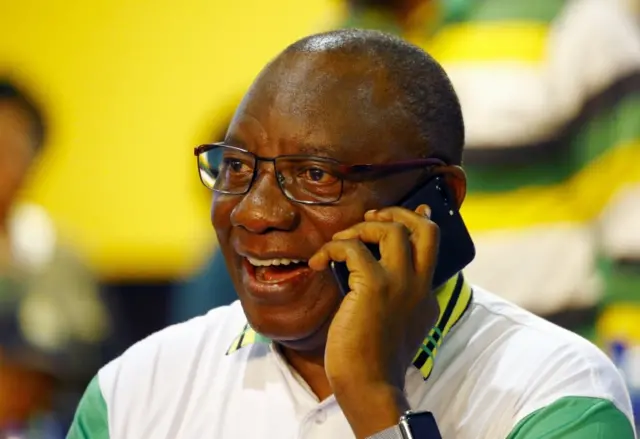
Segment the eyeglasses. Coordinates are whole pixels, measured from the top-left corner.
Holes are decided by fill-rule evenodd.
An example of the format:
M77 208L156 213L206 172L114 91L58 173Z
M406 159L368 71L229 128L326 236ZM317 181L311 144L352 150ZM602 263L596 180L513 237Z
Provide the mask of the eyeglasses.
M323 205L336 203L342 196L345 181L362 181L375 179L406 171L443 165L445 164L442 160L434 158L417 159L384 164L365 164L347 165L330 158L307 155L284 155L273 158L260 157L240 148L227 145L222 143L200 145L194 149L201 181L208 188L220 194L233 195L242 195L247 194L256 178L259 162L272 162L279 187L287 198L294 202L311 205Z

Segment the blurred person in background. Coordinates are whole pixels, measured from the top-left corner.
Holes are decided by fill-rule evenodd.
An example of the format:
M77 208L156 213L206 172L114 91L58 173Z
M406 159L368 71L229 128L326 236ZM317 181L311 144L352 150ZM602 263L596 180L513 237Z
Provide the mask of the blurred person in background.
M107 308L100 298L96 280L75 252L63 242L46 210L37 205L19 201L19 195L34 163L40 154L45 141L46 129L45 118L33 99L8 79L0 79L0 438L56 438L65 432L65 416L70 415L76 402L73 398L73 387L81 389L101 364L100 345L107 335L109 326Z
M624 280L618 279L622 272L638 272L640 257L640 165L640 37L630 12L617 3L604 0L543 1L483 0L349 0L343 3L342 15L328 27L337 28L353 27L377 29L397 34L431 52L447 69L461 101L467 126L465 166L469 176L469 196L463 212L479 249L475 262L466 270L469 278L548 319L592 338L596 315L607 300L634 302L639 301L640 276L624 275ZM210 298L180 317L180 321L233 299L221 256L216 252L200 277L199 292L177 293L176 300L184 302L207 294Z

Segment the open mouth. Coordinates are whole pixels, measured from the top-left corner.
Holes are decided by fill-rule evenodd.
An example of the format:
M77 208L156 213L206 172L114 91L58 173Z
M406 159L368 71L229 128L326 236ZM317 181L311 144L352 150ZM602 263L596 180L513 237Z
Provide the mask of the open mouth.
M248 270L250 274L254 276L257 281L264 283L277 283L286 281L298 276L310 270L306 260L280 258L276 259L258 259L251 257L246 257L244 260L245 266Z

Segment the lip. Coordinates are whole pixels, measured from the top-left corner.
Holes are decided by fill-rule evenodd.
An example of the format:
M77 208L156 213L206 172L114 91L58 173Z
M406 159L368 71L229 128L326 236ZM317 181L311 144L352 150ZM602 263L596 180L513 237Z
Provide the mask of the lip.
M298 269L295 274L281 281L273 282L263 282L257 279L255 273L255 267L249 263L246 257L241 255L241 269L243 286L246 292L258 303L274 305L280 305L288 303L294 300L300 295L303 284L309 281L314 273L312 269L308 267ZM285 258L296 259L295 257L278 255L271 256L261 255L260 259Z
M291 253L283 252L270 251L264 252L256 252L236 249L236 253L240 256L244 258L250 258L262 260L277 259L288 259L308 261L311 256L307 257L299 255L295 255Z

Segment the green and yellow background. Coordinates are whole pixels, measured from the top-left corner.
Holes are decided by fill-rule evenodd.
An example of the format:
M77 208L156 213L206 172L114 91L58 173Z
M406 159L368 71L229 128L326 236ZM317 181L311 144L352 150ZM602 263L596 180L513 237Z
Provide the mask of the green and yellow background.
M13 74L35 93L50 115L51 140L24 198L45 205L66 235L83 252L102 279L162 279L184 276L199 264L213 244L214 236L208 217L207 195L199 184L192 152L194 145L208 140L212 130L261 68L276 53L291 42L317 28L334 5L328 0L225 1L219 0L93 0L89 2L62 0L51 2L26 0L3 3L0 31L0 72Z

